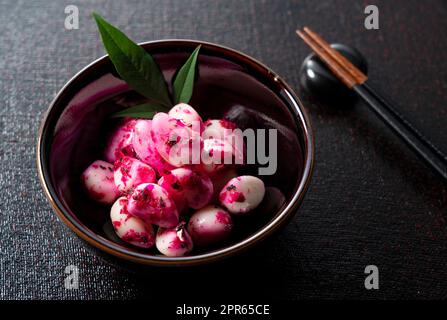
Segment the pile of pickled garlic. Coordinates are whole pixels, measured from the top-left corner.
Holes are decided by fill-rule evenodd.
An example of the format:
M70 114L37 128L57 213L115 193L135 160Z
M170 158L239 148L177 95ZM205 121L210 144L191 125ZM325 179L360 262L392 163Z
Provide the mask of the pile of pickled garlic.
M89 197L98 202L111 206L110 214L111 222L118 237L129 244L142 248L150 248L155 245L159 252L167 256L181 256L189 254L194 246L203 247L214 245L226 239L233 229L233 216L246 214L256 208L261 202L265 193L264 183L257 177L245 175L238 176L236 168L238 163L243 163L243 144L238 143L234 133L237 126L232 122L221 119L213 119L203 122L199 114L189 105L182 103L175 106L167 113L156 113L152 120L125 118L109 137L104 154L104 160L95 160L82 174L81 181ZM192 160L194 146L200 149L200 155L208 156L207 162L200 157Z

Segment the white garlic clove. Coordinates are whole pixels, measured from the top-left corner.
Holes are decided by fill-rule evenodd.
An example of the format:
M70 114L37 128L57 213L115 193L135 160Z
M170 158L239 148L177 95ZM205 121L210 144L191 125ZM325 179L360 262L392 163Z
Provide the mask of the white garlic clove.
M231 179L224 187L219 195L219 200L222 205L228 209L228 211L234 214L244 214L254 209L262 202L265 193L265 189L263 181L257 177L245 175L247 176L241 176Z
M114 169L113 165L107 162L100 160L96 160L85 170L81 176L81 182L83 186L90 198L101 203L108 204L112 204L119 195L120 194L114 183Z
M115 202L111 208L110 215L115 232L122 240L135 246L143 248L149 248L153 246L155 242L155 234L152 226L144 222L140 219L131 215L127 209L128 199L124 197L120 197Z

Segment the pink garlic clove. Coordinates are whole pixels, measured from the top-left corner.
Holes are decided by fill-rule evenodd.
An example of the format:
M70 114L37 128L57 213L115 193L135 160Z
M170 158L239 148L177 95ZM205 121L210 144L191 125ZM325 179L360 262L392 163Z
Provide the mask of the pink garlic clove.
M148 183L155 182L156 178L155 171L148 165L139 160L129 157L123 157L115 162L114 180L115 184L120 192L124 193L129 191L130 189L134 188L143 183Z
M112 204L119 195L119 192L115 185L114 180L114 169L113 165L107 162L100 160L96 160L85 170L81 176L81 182L83 186L90 198L101 203L108 204Z
M244 214L256 208L260 204L264 197L265 189L263 181L256 177L252 176L240 176L230 180L221 191L219 195L219 200L222 205L228 209L228 211L234 214Z
M223 140L231 134L237 127L235 123L222 119L209 119L204 124L204 130L202 135L204 139L216 139Z
M224 140L233 147L234 164L243 164L244 160L244 143L243 138L242 131L237 128L236 124L230 121L222 119L210 119L205 122L204 125L205 128L202 135L203 140L210 139Z
M209 205L194 213L191 217L188 224L188 231L195 245L204 246L214 244L226 239L230 234L233 227L233 223L230 214L225 210L219 207L213 205Z
M145 248L149 248L153 246L155 242L155 234L152 226L145 223L140 219L131 215L127 209L128 200L124 197L119 197L111 208L110 215L113 227L119 238L126 242L138 247Z
M135 189L129 197L128 209L129 213L141 219L147 223L158 225L158 226L168 228L176 226L179 221L178 211L173 201L169 196L168 192L164 188L152 183L145 183L136 187Z
M161 175L165 174L175 167L169 164L166 160L161 157L156 148L153 142L151 133L152 129L152 120L141 120L136 121L134 134L133 139L133 145L136 155L144 162L150 165L154 169Z
M188 127L181 121L171 117L165 113L157 113L152 120L152 139L158 152L167 162L176 167L180 167L185 165L189 165L193 163L193 154L192 150L194 147L196 155L200 156L201 144L201 139L200 134Z
M135 119L125 119L113 132L108 141L107 146L104 153L105 160L112 163L124 156L135 156L135 152L133 148L133 138L136 121Z
M167 191L171 199L174 201L179 212L181 212L187 207L186 201L185 194L184 196L185 191L183 186L180 181L178 173L176 175L177 170L183 170L182 168L178 168L171 171L170 173L163 176L158 180L158 184Z
M168 115L171 117L179 120L188 127L200 133L203 131L203 123L201 118L197 111L189 105L185 103L179 103L169 110Z
M201 164L199 166L200 170L202 170L211 175L222 169L227 165L234 164L234 154L232 146L228 142L224 140L214 139L205 139L203 143L203 148L201 160Z
M188 168L179 168L171 171L171 173L162 177L159 181L158 184L167 190L170 195L179 206L184 206L185 204L191 208L198 209L208 204L213 194L213 184L209 177L205 174L200 172L196 172Z
M184 223L180 223L179 225L174 228L164 229L166 228L159 228L156 237L156 246L159 251L166 256L175 257L183 256L192 251L193 247L193 242L190 236L186 230Z

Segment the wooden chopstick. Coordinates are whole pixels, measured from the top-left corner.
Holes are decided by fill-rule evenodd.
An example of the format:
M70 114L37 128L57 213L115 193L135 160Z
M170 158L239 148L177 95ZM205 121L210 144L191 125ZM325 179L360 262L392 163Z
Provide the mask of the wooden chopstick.
M330 46L330 44L326 42L323 38L313 31L308 27L304 27L304 32L316 43L325 51L340 65L349 73L353 76L357 84L362 84L367 80L367 76L361 71L357 68L347 59L341 54Z
M344 67L335 60L328 54L326 50L325 50L308 35L300 30L296 30L298 36L302 38L304 42L310 46L311 48L318 56L328 67L345 85L351 88L356 85L356 81L354 77L350 73L346 71Z

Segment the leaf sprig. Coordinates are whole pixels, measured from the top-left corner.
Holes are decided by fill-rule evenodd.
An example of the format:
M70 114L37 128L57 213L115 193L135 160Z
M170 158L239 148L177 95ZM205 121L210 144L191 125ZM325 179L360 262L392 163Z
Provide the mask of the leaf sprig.
M194 84L197 60L198 55L201 45L197 47L185 63L178 71L173 81L173 97L171 97L164 77L159 67L150 54L145 51L141 46L131 40L121 31L116 27L109 23L97 13L92 13L98 27L105 49L116 70L120 76L130 87L150 100L151 102L131 107L113 114L112 117L125 117L144 118L151 119L157 111L166 111L175 104L182 102L188 103L192 97Z
M176 103L185 102L183 103L188 103L192 96L195 76L196 65L198 53L200 49L200 44L193 52L185 63L179 70L177 74L173 83L174 95L174 99Z

